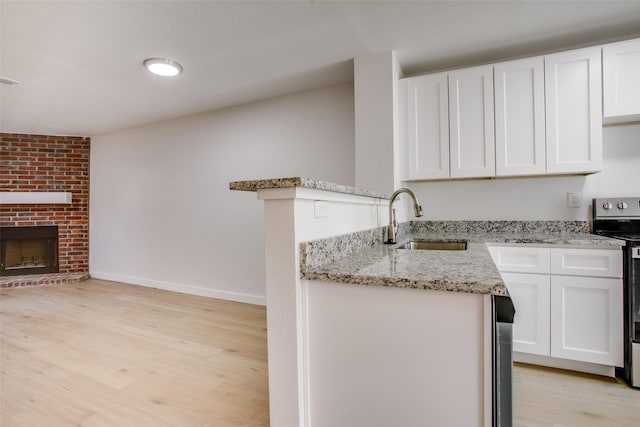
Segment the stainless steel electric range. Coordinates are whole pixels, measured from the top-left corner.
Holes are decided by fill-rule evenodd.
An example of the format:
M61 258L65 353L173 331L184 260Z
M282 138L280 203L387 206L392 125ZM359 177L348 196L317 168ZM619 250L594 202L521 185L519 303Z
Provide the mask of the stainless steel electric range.
M630 198L599 198L593 199L593 226L592 231L597 234L624 240L623 255L624 265L623 269L624 303L624 367L617 370L617 374L633 387L640 388L640 196Z

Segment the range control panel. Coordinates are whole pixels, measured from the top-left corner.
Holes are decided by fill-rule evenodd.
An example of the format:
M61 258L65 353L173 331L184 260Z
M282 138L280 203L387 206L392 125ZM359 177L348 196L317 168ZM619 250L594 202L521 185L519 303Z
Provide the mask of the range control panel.
M593 199L594 218L640 218L640 197L632 197L630 198L599 198Z

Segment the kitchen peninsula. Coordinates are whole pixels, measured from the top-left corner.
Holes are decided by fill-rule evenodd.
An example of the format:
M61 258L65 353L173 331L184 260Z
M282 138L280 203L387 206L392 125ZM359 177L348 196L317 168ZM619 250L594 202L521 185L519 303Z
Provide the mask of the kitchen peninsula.
M548 231L558 223L534 222L495 222L444 224L416 221L401 224L398 235L399 245L410 239L467 240L466 251L415 251L382 244L388 209L387 195L301 178L231 182L231 190L257 191L258 198L265 201L265 239L271 424L281 426L331 426L446 425L493 426L500 417L495 405L496 319L496 299L511 305L507 290L485 243L532 243L553 245L612 246L621 244L615 240L589 235L583 223L564 222L555 233ZM503 419L510 419L510 407L502 407Z

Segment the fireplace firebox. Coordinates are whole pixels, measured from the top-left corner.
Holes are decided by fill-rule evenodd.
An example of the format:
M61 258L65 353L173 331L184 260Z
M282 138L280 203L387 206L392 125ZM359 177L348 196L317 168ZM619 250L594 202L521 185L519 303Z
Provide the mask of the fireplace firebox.
M59 273L58 258L58 226L36 226L32 227L0 227L0 275L5 276L53 273Z

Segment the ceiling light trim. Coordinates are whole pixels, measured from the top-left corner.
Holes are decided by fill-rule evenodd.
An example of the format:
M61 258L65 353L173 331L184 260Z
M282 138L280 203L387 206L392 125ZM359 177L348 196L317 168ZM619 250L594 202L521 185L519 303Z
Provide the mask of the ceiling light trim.
M164 77L175 77L183 73L183 68L181 64L174 60L166 58L148 58L143 61L143 64L148 71L156 75Z

